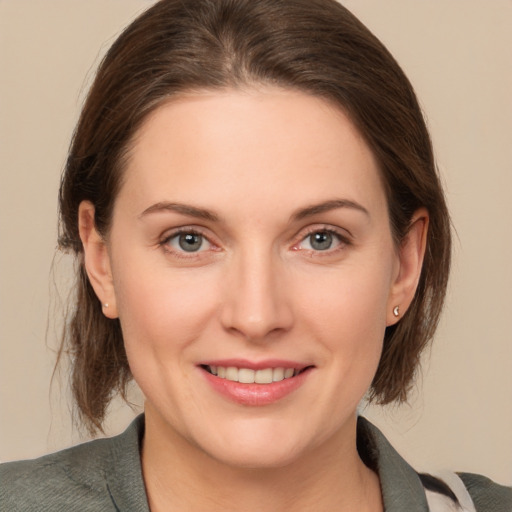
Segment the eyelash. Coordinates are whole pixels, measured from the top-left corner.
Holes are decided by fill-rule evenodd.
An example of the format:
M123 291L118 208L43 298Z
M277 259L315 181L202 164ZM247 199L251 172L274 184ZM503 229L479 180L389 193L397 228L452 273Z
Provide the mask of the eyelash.
M298 251L302 250L316 257L331 255L347 247L351 242L348 237L342 234L337 230L327 226L321 227L312 227L307 230L305 234L301 234L299 240L292 245L292 250ZM202 237L203 241L207 243L212 247L218 247L202 231L195 228L185 226L176 230L171 233L166 235L158 244L165 252L171 254L175 257L185 259L196 258L202 254L205 250L192 251L188 252L184 250L177 250L170 247L170 242L181 235L194 235ZM305 249L299 248L300 244L304 243L308 238L317 233L324 233L333 236L338 242L336 247L323 250Z
M181 235L194 235L202 237L203 243L206 242L211 246L216 247L216 245L202 232L196 228L192 228L182 227L165 236L159 243L159 246L163 248L164 252L171 254L175 257L185 259L196 258L205 251L200 250L188 252L184 250L177 250L170 247L170 243L172 240L177 238Z
M323 233L330 235L338 241L336 247L323 250L306 249L302 249L303 251L307 251L313 256L317 257L326 256L334 254L352 244L348 237L332 227L326 226L321 227L313 227L307 230L306 235L301 236L300 240L291 247L295 250L302 250L297 247L314 234Z

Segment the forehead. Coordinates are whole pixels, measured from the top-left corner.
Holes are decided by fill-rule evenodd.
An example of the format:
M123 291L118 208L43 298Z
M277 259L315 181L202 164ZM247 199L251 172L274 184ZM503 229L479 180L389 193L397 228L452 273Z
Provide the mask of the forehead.
M133 140L121 194L131 194L131 201L146 202L168 200L199 201L203 204L239 201L241 197L257 197L262 210L273 205L296 202L313 203L341 194L348 199L382 200L383 194L376 162L371 151L353 124L341 110L324 99L296 91L268 87L247 90L206 91L184 95L172 99L156 109L145 121Z

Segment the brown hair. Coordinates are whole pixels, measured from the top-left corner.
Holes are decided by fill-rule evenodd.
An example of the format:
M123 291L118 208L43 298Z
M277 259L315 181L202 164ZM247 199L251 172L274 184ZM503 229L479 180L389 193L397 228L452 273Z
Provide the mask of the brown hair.
M220 89L255 84L271 84L303 91L335 103L350 117L366 140L378 161L387 195L392 231L398 245L407 232L413 214L419 207L426 207L430 216L427 249L417 293L409 309L399 323L386 329L382 357L370 391L371 398L380 403L405 400L418 366L420 354L435 332L444 299L450 264L450 222L434 159L429 135L412 87L395 60L375 36L345 8L333 0L161 0L128 26L112 46L101 64L84 106L74 135L60 189L60 248L73 250L78 257L76 304L63 335L61 353L69 352L73 363L72 388L82 419L91 430L100 429L109 400L117 391L123 395L131 378L119 321L105 318L84 269L83 250L78 231L78 208L81 201L88 200L94 204L96 228L107 237L115 199L122 182L123 164L133 136L147 115L174 94L195 89Z

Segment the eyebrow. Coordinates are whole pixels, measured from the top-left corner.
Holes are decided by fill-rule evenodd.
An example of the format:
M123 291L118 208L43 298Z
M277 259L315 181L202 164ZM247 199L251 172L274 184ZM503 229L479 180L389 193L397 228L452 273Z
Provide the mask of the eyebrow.
M139 215L139 219L141 219L147 215L155 213L159 213L167 211L178 213L184 215L214 222L218 222L219 218L216 214L206 209L196 207L180 203L162 201L152 205L146 209Z
M330 200L303 208L299 210L292 215L292 220L301 220L307 217L323 213L340 208L350 208L361 212L370 218L370 215L367 209L359 203L345 199L333 199L335 200Z
M219 217L209 210L179 203L163 201L154 204L143 211L139 216L140 219L150 214L168 211L213 222L219 222ZM297 221L312 216L336 209L343 208L347 208L354 209L363 213L368 216L370 215L367 209L358 203L347 199L336 199L326 201L321 203L302 208L292 214L291 219Z

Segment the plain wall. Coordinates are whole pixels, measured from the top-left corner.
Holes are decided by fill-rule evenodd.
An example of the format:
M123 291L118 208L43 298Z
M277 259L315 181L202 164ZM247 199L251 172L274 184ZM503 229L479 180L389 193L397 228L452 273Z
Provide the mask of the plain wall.
M385 0L351 0L344 2L388 46L413 82L428 119L456 230L453 271L447 305L432 351L424 358L422 376L409 406L367 409L363 412L379 425L399 451L419 470L451 469L483 473L502 483L512 484L512 200L512 2L508 0ZM87 88L100 57L122 28L137 14L153 2L140 0L0 0L0 419L0 459L4 461L35 456L83 439L71 425L66 376L56 378L49 392L60 318L71 276L71 263L67 257L56 259L54 273L50 272L56 244L56 195L71 133ZM108 434L122 430L135 412L116 402L108 424Z

